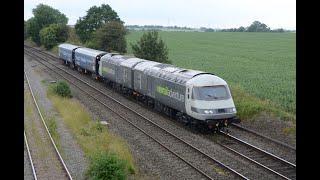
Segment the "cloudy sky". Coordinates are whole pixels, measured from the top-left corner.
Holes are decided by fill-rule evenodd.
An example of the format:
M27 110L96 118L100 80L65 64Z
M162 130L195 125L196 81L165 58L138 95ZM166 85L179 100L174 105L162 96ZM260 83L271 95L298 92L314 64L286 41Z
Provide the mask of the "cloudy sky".
M201 26L215 28L231 28L243 26L249 26L253 21L257 20L268 25L271 29L280 28L288 29L292 30L296 29L296 0L133 0L59 0L24 0L24 19L26 20L33 16L32 11L39 3L47 4L65 14L69 19L68 25L74 25L79 17L85 16L87 11L90 7L95 5L99 6L104 3L110 5L118 14L120 18L124 21L126 25L143 25L184 26L197 28Z

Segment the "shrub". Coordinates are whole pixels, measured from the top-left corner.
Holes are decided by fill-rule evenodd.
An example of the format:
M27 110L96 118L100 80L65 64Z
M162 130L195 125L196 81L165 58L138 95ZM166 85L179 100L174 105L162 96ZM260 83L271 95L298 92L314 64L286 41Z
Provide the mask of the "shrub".
M63 97L72 97L70 88L68 84L64 81L59 81L54 87L53 89L55 93Z
M105 152L100 151L100 152L95 153L91 159L89 167L86 173L87 178L91 180L122 180L126 179L127 174L125 170L126 166L124 161L117 158L117 156L111 153Z
M25 41L28 37L27 27L27 23L28 22L24 21L24 39Z
M56 45L60 42L63 42L67 40L68 36L68 29L66 25L62 24L51 24L51 25L40 30L40 40L41 44L45 46L45 48L50 49Z
M75 25L75 30L78 36L83 43L84 43L90 40L95 36L92 34L104 24L111 21L117 21L123 23L120 19L117 13L107 4L102 4L101 6L97 7L98 6L93 6L88 9L87 13L84 17L80 17L77 21Z
M97 41L89 40L91 41L87 41L85 44L85 47L95 49L99 49L99 47L97 43L95 42Z
M40 45L40 30L52 24L62 24L66 25L68 21L68 18L62 13L60 11L49 6L44 4L38 4L37 7L32 10L34 17L30 18L27 22L26 26L26 30L28 34L34 42L38 45Z
M121 22L113 21L109 22L105 23L107 24L102 25L102 27L97 30L94 36L94 40L99 49L102 50L109 52L116 51L121 53L125 53L126 51L126 45L127 45L125 37L126 33L126 29L125 28Z
M155 61L162 63L171 63L168 59L168 49L163 40L158 36L158 32L153 30L148 32L144 33L139 41L135 44L131 44L133 52L134 55L139 58Z

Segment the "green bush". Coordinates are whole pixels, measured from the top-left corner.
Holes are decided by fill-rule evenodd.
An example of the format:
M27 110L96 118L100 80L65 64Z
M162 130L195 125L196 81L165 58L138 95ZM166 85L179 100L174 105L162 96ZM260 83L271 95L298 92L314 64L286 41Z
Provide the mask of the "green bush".
M152 31L148 31L144 33L140 39L134 44L131 43L132 49L133 54L137 57L143 59L145 59L162 63L171 63L171 62L168 58L168 49L164 42L159 36L157 31L153 30Z
M90 40L85 43L85 47L95 49L99 49L99 47L96 41L92 40Z
M112 52L114 51L122 53L126 53L127 44L126 41L125 37L126 33L126 30L124 26L121 22L113 21L109 22L105 23L107 24L102 25L102 27L98 29L97 30L94 35L94 41L97 43L95 44L99 47L96 49L104 50L102 51Z
M100 6L94 6L90 7L87 11L87 13L84 17L80 17L77 21L75 25L75 29L76 33L82 42L84 43L90 40L94 37L94 32L101 27L102 27L102 25L111 21L117 21L123 23L116 12L107 4L103 4Z
M125 161L118 159L116 155L106 152L101 152L102 151L95 153L95 154L91 159L89 167L86 173L87 179L94 180L122 180L126 179L127 174L126 169Z
M27 23L28 22L24 21L24 39L25 41L28 37L27 27Z
M40 30L40 40L41 44L45 46L45 48L50 49L56 45L60 42L64 42L67 40L68 36L68 29L66 25L62 24L52 24Z
M41 45L40 42L40 32L43 28L47 27L51 24L62 24L66 25L68 21L68 18L62 13L60 11L49 6L44 4L38 4L32 11L34 16L26 21L26 30L28 34L31 38L37 45Z
M53 89L55 93L63 97L72 97L70 88L68 84L64 81L59 81L54 87Z

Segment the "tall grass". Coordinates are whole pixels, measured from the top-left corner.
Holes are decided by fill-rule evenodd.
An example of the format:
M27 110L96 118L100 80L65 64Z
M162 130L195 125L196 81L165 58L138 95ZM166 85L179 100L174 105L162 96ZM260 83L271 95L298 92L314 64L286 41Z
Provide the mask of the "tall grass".
M287 121L295 121L295 114L285 111L269 100L262 100L249 94L249 93L243 90L240 85L231 84L230 87L231 87L231 91L237 111L237 115L240 119L245 120L252 120L255 116L260 114L262 112L267 112L271 115Z
M64 98L56 95L53 90L52 86L49 86L47 93L48 97L52 102L54 106L60 114L66 125L71 131L74 135L77 141L86 155L88 157L92 159L95 154L99 152L106 152L115 154L117 157L125 162L126 172L132 174L136 173L135 163L128 146L124 140L119 137L108 131L108 129L99 123L98 120L94 121L85 109L76 99L71 98Z

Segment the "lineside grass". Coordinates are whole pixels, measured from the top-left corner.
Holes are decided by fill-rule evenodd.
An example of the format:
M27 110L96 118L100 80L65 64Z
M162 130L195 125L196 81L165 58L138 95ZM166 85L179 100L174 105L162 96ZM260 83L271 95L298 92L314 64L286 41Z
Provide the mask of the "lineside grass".
M234 102L237 109L237 116L242 120L253 120L254 117L262 112L267 112L272 116L281 118L283 120L296 122L295 121L296 118L294 114L283 110L281 108L277 108L277 104L276 106L272 101L268 100L262 100L256 97L251 95L243 90L240 85L230 84L231 91Z
M35 123L35 118L37 118L37 114L38 112L34 109L33 100L31 96L31 94L28 90L24 90L24 113L25 115L24 120L25 118L24 126L27 136L31 136L36 144L40 150L41 151L38 151L40 159L41 158L45 158L47 155L46 145L45 145L41 135L40 136L39 131L37 126ZM40 128L45 128L43 127L42 127L42 123ZM26 122L26 120L28 121L30 122Z
M98 120L94 121L92 119L88 113L85 109L76 99L70 98L64 98L56 95L53 90L54 85L50 84L47 90L47 96L52 102L54 106L60 114L66 125L71 131L87 157L92 160L94 160L96 156L95 155L100 152L107 152L115 155L121 160L125 161L126 172L130 174L135 174L136 170L135 163L128 146L124 140L108 131L108 130L105 126L100 124Z

